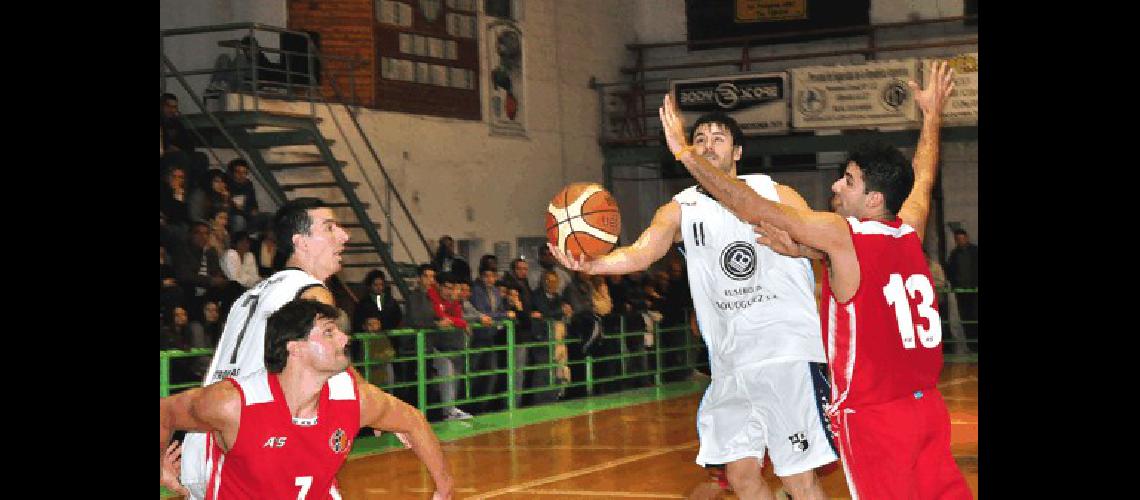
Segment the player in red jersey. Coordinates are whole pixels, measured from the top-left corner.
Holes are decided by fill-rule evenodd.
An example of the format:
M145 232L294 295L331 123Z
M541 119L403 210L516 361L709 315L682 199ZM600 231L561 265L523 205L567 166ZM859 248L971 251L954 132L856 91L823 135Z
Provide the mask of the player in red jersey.
M850 155L843 178L831 186L838 199L838 213L809 211L770 201L700 157L687 144L682 121L670 95L659 110L668 146L706 190L741 219L759 225L760 242L778 248L787 238L822 252L828 260L823 288L821 320L832 379L833 397L828 412L837 434L850 491L854 499L971 499L970 491L951 454L949 413L936 385L942 365L941 324L929 271L921 247L937 166L942 107L953 88L953 72L945 62L935 62L926 89L909 82L924 118L911 169L900 151L883 143L860 146Z
M337 309L314 300L298 299L284 305L269 317L266 327L265 369L160 399L160 450L166 450L160 464L160 484L185 495L173 465L179 454L177 444L167 447L174 430L211 432L221 455L210 474L205 498L213 500L246 499L340 499L335 476L347 456L354 437L361 426L404 433L410 446L426 465L436 485L434 499L450 499L452 494L452 477L437 439L419 411L345 371L349 363L347 348L350 338L336 327Z

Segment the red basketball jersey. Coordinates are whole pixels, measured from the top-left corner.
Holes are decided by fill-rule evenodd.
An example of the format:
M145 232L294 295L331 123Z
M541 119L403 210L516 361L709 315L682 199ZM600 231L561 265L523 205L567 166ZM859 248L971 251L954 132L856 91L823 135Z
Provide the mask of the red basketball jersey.
M854 297L845 303L837 302L830 288L829 271L825 271L822 292L821 324L832 377L832 402L829 413L833 415L842 409L882 403L904 397L914 397L914 392L935 387L942 367L941 322L937 309L937 301L929 269L916 233L899 219L889 222L852 218L847 219L860 269L860 285Z
M242 402L239 431L230 451L219 456L207 487L207 500L256 499L341 499L336 489L335 475L345 460L359 426L360 412L356 384L347 371L332 377L321 390L316 424L309 426L294 424L276 374L259 371L241 379L227 378L240 391Z

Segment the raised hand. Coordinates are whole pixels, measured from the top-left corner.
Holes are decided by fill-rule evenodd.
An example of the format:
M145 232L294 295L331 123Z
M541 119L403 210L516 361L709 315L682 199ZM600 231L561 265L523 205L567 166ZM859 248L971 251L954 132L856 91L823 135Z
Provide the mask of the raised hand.
M659 109L659 115L667 144L671 152L676 155L684 148L688 146L686 136L684 132L684 124L681 116L671 95L667 93L664 98L662 105Z
M173 492L185 496L189 494L188 490L179 482L180 471L181 445L180 441L173 441L167 448L160 461L160 485Z
M931 73L927 81L927 88L920 89L918 83L912 80L907 83L914 94L915 99L925 115L936 114L941 114L946 99L953 91L955 86L953 81L954 71L949 65L947 61L934 61L931 65Z

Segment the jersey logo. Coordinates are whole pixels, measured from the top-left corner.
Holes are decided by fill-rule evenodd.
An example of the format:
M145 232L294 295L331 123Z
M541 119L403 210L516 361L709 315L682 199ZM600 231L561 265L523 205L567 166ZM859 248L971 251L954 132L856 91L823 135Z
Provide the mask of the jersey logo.
M751 243L738 241L727 246L721 255L721 263L723 272L732 279L737 280L744 280L750 278L754 273L756 266L756 253Z
M334 453L341 453L345 451L349 448L349 442L346 434L344 430L338 427L330 436L329 443L330 447Z
M791 442L792 446L795 451L802 452L806 452L809 447L809 443L804 432L799 432L787 437Z
M287 437L271 437L264 443L263 448L281 448L285 445Z

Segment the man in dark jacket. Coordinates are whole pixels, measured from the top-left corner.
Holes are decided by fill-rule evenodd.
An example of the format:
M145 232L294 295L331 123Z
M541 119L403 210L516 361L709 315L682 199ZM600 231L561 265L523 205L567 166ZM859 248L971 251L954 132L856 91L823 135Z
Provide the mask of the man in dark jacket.
M947 278L953 288L978 288L978 246L970 242L969 236L964 229L958 228L953 231L956 245L948 257L946 266ZM978 339L978 325L972 321L977 321L978 311L978 297L977 292L959 292L955 294L959 310L960 319L964 322L964 331L968 340L973 341ZM969 345L972 351L977 352L977 344L971 342Z

